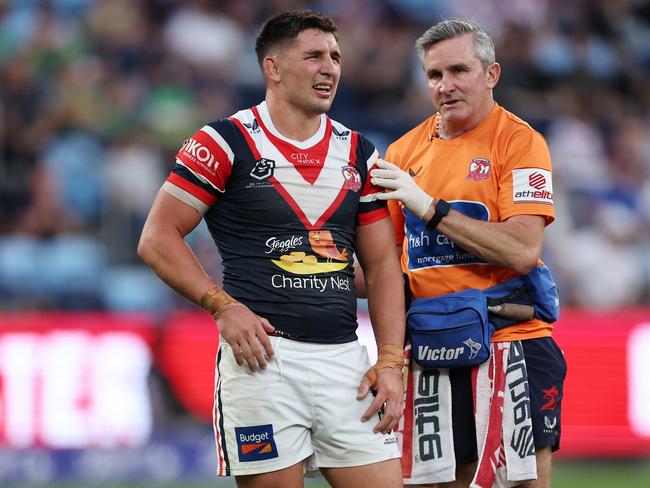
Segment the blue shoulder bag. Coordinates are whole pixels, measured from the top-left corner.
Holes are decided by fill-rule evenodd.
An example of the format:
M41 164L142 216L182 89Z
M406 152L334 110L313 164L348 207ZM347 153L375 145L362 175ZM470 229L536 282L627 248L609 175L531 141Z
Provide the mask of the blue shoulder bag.
M512 279L484 290L469 289L436 297L420 298L413 299L406 316L407 330L411 343L413 360L425 368L447 368L479 365L489 358L491 337L495 330L515 324L517 321L498 316L488 312L488 305L496 305L508 302L533 306L535 317L550 323L554 322L559 317L559 300L555 283L548 268L543 265L535 267L530 273Z

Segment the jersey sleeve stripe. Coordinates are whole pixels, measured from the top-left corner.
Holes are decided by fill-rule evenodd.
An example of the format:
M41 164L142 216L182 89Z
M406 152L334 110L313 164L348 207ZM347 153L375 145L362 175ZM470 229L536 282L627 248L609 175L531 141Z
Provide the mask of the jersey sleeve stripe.
M233 159L233 152L230 146L216 128L211 125L205 125L198 131L184 142L176 156L177 162L190 170L201 181L222 192L231 172Z
M208 206L212 206L218 199L214 196L207 191L184 178L176 173L172 172L167 179L167 181L184 190Z
M261 158L260 152L258 150L253 140L248 132L239 119L232 117L230 119L236 126L244 137L245 140L255 159L255 160L259 161Z
M360 197L360 202L363 203L369 203L373 202L377 200L377 196L376 198L377 193L376 192L368 195L364 195Z
M368 169L368 177L361 192L362 198L370 196L371 200L374 200L376 194L384 190L372 184L370 180L370 173L376 166L376 162L379 155L376 148L366 162L366 165Z
M224 193L224 190L219 188L212 182L207 178L199 173L198 173L184 163L181 159L177 158L176 163L182 166L201 182L208 185L221 193Z
M187 167L180 164L175 164L171 172L184 179L206 192L213 197L216 198L218 197L218 191L215 190L213 186L203 182L196 177Z
M384 206L378 209L368 212L358 214L358 225L366 225L380 220L384 218L389 217L389 213L387 207Z
M200 215L205 215L210 207L194 196L190 193L183 189L177 186L169 181L165 181L162 186L162 189L174 197L192 207L198 211Z
M230 146L226 141L214 128L209 125L205 125L201 130L205 132L214 140L217 145L219 150L223 151L224 154L228 160L228 161L232 166L234 159L234 154ZM218 159L221 160L221 158Z
M377 194L384 190L370 183L370 171L374 167L379 154L373 144L361 135L361 139L357 146L355 153L357 160L366 163L360 165L359 170L364 178L363 185L359 199L358 217L357 221L358 225L363 225L375 222L389 215L386 202L377 199Z

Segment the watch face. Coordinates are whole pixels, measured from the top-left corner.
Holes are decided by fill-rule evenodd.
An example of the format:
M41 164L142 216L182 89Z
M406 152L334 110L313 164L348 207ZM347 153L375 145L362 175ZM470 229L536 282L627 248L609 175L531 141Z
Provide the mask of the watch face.
M440 198L435 205L435 211L433 216L427 224L426 227L430 232L435 229L443 217L447 216L452 206L446 201Z
M435 207L436 208L436 212L439 213L444 216L448 214L451 208L451 205L446 201L442 199L439 199Z

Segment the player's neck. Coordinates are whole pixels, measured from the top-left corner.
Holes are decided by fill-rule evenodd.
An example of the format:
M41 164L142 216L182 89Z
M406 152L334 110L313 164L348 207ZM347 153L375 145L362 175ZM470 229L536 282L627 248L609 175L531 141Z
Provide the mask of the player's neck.
M319 130L321 121L321 115L316 113L312 115L295 109L294 107L285 102L280 101L272 97L267 96L266 101L270 117L276 130L285 137L297 141L304 141L312 137Z

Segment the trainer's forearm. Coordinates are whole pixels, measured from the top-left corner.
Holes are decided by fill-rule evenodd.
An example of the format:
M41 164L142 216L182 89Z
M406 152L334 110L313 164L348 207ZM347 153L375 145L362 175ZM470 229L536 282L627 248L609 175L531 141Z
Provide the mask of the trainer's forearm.
M536 229L513 219L502 222L487 222L471 218L455 210L451 210L449 214L440 221L436 230L447 237L457 245L474 255L494 264L508 268L520 274L525 274L536 265L540 255L543 241L543 222ZM435 212L435 201L425 214L423 220L428 221L432 218Z

